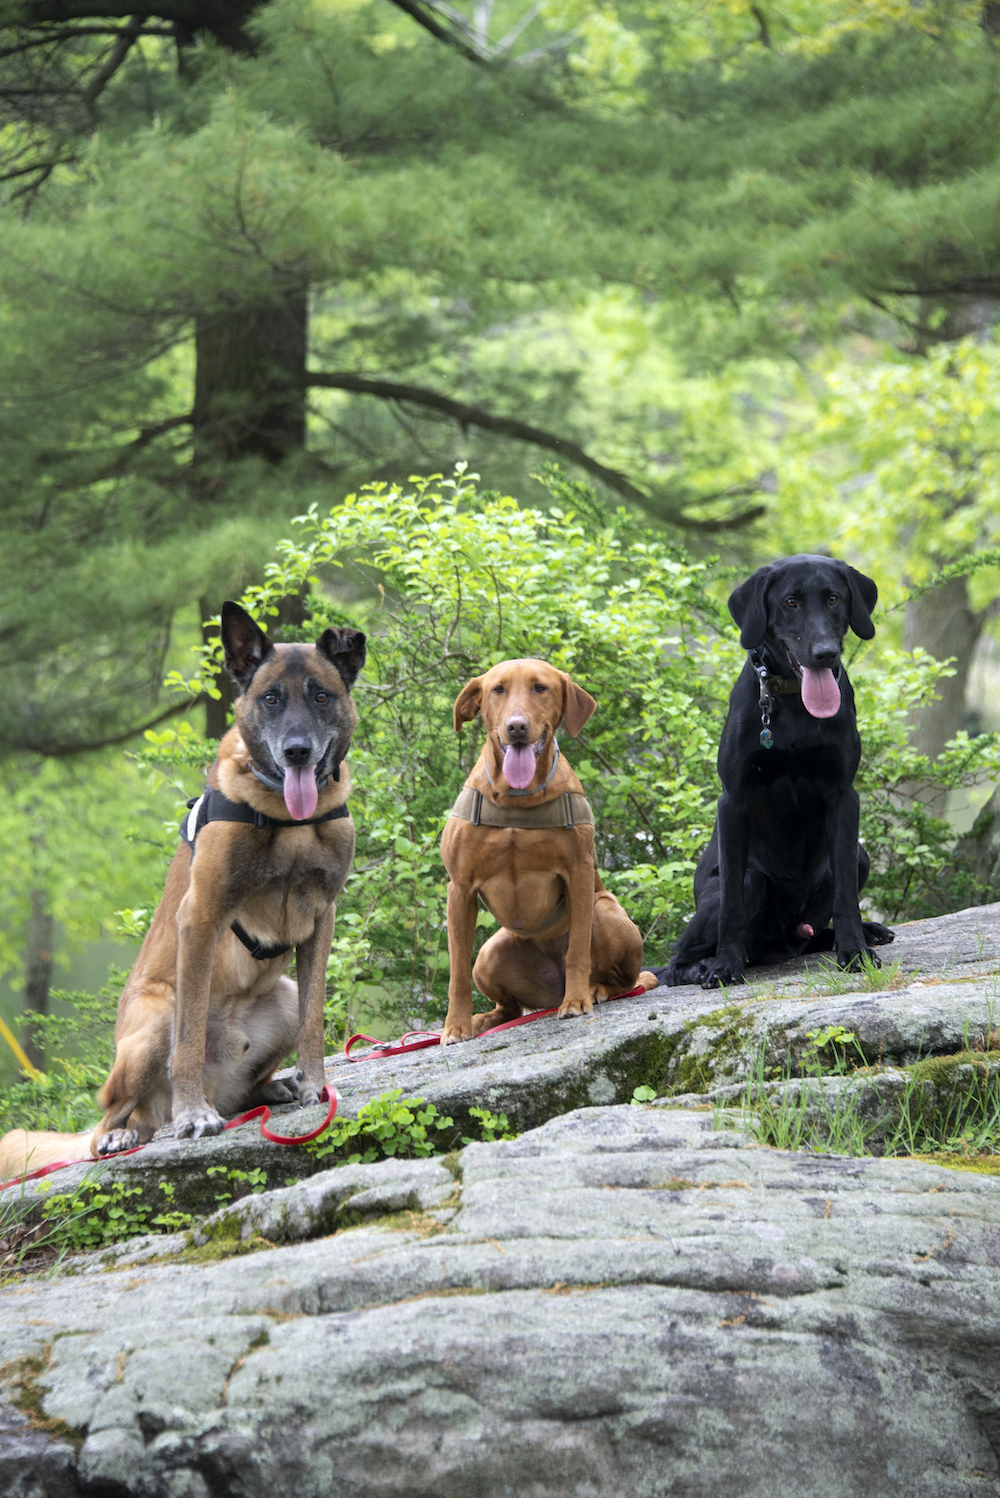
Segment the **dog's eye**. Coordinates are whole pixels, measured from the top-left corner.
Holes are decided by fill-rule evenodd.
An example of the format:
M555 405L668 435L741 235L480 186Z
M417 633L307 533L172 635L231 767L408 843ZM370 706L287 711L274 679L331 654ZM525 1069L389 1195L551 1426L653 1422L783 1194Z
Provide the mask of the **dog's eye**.
M828 598L828 605L832 606L836 605L839 601L838 595L831 594Z
M785 600L786 606L792 609L798 609L798 601L796 597L792 596Z
M329 700L329 695L326 691L321 691L316 693L314 701L318 704L322 704Z
M497 695L503 695L505 691L504 685L500 684L493 687L493 693Z
M277 704L279 699L277 694L273 692L268 692L263 695L263 702L271 707Z
M541 683L535 683L533 686L533 691L537 693L545 693L548 689L546 685Z

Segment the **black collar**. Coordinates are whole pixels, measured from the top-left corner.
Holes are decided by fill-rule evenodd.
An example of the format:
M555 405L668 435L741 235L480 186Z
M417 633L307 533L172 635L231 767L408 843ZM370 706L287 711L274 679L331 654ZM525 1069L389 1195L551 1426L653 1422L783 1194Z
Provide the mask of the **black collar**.
M247 803L233 801L217 790L208 786L200 797L190 799L187 804L192 809L181 824L181 836L194 849L197 836L203 826L212 821L224 821L242 823L264 830L317 825L350 815L347 805L343 803L319 817L300 821L274 818L256 810Z

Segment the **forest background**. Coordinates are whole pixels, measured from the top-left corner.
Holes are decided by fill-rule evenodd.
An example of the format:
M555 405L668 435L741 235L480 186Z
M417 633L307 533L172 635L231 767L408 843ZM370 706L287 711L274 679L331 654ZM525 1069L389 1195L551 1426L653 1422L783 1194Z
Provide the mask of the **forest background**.
M277 639L311 638L330 621L356 623L372 636L353 759L359 859L340 906L327 1005L331 1043L357 1018L391 1029L440 1018L447 981L439 828L478 746L452 734L449 704L466 678L509 654L541 654L577 677L601 706L570 754L596 808L600 865L662 962L690 907L690 870L713 822L715 746L739 652L724 601L735 579L777 554L818 550L846 558L879 582L876 641L853 658L866 748L861 775L872 909L898 920L1000 897L990 843L1000 762L996 630L1000 584L1000 362L994 335L1000 286L1000 4L793 0L786 4L565 0L223 0L115 6L106 0L0 2L0 499L5 524L0 569L0 968L40 1082L3 1094L83 1127L106 1055L118 973L89 993L59 989L82 952L106 967L109 938L136 942L157 900L185 798L196 791L234 700L214 644L222 599L242 596Z

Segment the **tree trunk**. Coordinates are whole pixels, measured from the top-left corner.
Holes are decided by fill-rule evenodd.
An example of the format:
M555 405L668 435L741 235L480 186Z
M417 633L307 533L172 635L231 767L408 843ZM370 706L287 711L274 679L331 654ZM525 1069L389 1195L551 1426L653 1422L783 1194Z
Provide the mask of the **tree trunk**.
M256 455L276 463L305 445L306 422L307 290L297 283L269 304L241 306L201 316L196 319L196 362L194 422L198 450L202 456L230 460Z
M983 623L982 618L974 614L969 605L966 578L955 578L909 602L906 609L905 648L910 651L919 646L940 661L954 656L955 676L941 678L936 688L937 698L913 713L912 737L915 747L931 758L936 758L948 742L963 725L965 714L965 695L970 666Z
M33 890L31 894L25 962L25 1020L28 1026L25 1047L29 1060L40 1069L44 1069L44 1047L35 1036L30 1023L32 1015L48 1015L49 995L53 963L54 920L46 893L41 890Z

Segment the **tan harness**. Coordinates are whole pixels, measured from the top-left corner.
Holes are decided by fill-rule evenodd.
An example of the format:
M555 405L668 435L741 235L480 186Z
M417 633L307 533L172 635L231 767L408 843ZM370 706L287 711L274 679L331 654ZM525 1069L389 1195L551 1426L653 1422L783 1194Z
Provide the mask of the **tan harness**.
M595 826L593 811L587 799L580 793L568 792L532 808L522 806L502 807L485 798L481 792L471 787L465 787L459 795L449 815L459 817L473 825L531 830L560 827L570 828L581 825ZM512 933L526 939L533 939L543 935L561 922L566 914L566 900L563 894L550 914L534 931ZM478 899L485 910L497 919L482 892L477 891Z

